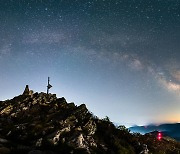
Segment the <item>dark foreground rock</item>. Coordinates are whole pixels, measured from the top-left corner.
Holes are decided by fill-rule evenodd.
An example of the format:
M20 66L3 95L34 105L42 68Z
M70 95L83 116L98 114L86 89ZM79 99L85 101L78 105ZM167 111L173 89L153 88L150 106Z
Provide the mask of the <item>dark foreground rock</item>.
M116 128L113 123L109 121L108 117L103 119L99 119L87 110L85 103L77 107L74 103L67 103L65 98L57 98L55 94L38 93L34 93L26 86L24 94L13 98L13 99L0 102L0 154L47 154L62 154L89 153L98 154L102 153L113 154L121 154L150 153L176 153L180 152L180 146L178 142L171 140L162 139L162 141L158 141L155 136L148 134L147 135L133 134L129 133L129 130L122 126Z

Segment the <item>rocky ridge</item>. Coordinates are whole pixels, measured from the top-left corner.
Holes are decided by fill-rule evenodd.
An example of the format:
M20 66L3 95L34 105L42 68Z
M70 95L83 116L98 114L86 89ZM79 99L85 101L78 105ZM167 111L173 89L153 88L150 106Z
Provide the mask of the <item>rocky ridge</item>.
M122 126L117 128L108 118L100 119L95 116L87 109L85 104L78 106L73 103L67 103L65 98L57 98L55 94L35 93L26 86L24 93L10 100L2 101L0 103L0 154L13 154L17 153L30 154L55 154L62 153L66 154L81 153L103 153L114 154L118 153L127 154L139 153L145 151L149 151L148 146L152 152L155 148L158 153L158 148L155 144L159 142L152 136L143 136L139 134L133 134L129 133L129 130ZM170 145L167 150L173 153L176 149L180 151L180 145L174 141L172 141L167 143ZM159 143L163 145L167 142L166 141Z

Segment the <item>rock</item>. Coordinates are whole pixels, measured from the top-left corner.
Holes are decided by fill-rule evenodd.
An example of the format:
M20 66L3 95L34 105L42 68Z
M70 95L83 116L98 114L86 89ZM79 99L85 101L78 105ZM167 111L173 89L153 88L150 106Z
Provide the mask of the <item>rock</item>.
M8 115L13 109L13 107L14 106L10 105L6 107L0 112L0 114L4 115L2 114L4 114Z
M60 140L60 136L62 133L66 133L70 131L71 130L70 125L69 126L57 131L57 132L54 133L49 136L50 139L48 140L54 145L58 144L59 140ZM51 139L51 137L52 137L52 138Z
M7 136L9 136L12 132L13 131L9 131L6 135Z
M34 92L32 91L34 90L31 90L30 89L29 94L32 98Z
M43 152L39 150L33 150L28 153L29 154L43 154Z
M39 139L38 139L36 143L36 147L41 147L42 145L42 143L43 139L41 138Z
M29 87L27 84L23 93L23 95L29 95L30 94Z
M29 90L29 86L27 84L23 93L23 96L29 96L33 97L33 90Z
M90 153L90 146L94 146L89 143L90 139L88 140L85 135L84 136L81 132L80 134L76 134L78 135L71 137L73 138L69 141L69 145L70 145L77 149L83 149L87 152L85 153ZM94 147L96 147L95 145Z
M43 151L43 154L57 154L52 151Z
M28 151L32 149L30 146L23 145L21 144L22 145L17 145L17 149L19 150Z
M94 121L90 120L85 124L84 129L86 129L88 133L88 135L92 135L95 134L96 130L96 123Z
M149 151L146 144L143 144L143 148L142 146L143 150L139 153L142 154L148 154L149 152Z
M1 138L0 139L0 143L8 143L8 140Z
M8 148L4 147L0 147L0 154L10 154L11 150Z
M87 136L87 140L90 146L93 147L97 147L97 145L93 137L91 136Z
M108 149L104 144L100 144L100 145L103 149L105 151L109 150Z
M81 126L79 126L74 129L77 131L82 131L82 130Z
M80 148L86 148L85 140L82 134L80 134L77 139L76 144L77 142L77 147Z

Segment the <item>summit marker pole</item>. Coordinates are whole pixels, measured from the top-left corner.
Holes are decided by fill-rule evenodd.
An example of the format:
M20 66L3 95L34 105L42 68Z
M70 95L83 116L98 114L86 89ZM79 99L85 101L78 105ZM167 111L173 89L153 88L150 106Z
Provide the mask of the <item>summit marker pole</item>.
M49 84L50 78L48 76L48 83L47 90L47 94L49 94Z
M50 77L48 77L48 81L47 90L47 94L49 94L49 89L53 86L51 85L50 85L49 81L50 83Z

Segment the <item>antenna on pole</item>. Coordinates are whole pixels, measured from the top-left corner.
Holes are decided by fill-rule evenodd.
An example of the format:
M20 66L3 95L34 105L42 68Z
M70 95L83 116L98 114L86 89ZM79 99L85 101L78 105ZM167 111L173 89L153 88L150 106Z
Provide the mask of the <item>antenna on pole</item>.
M49 94L49 89L53 86L51 85L50 85L49 81L50 83L50 77L48 77L48 81L47 90L47 94Z

